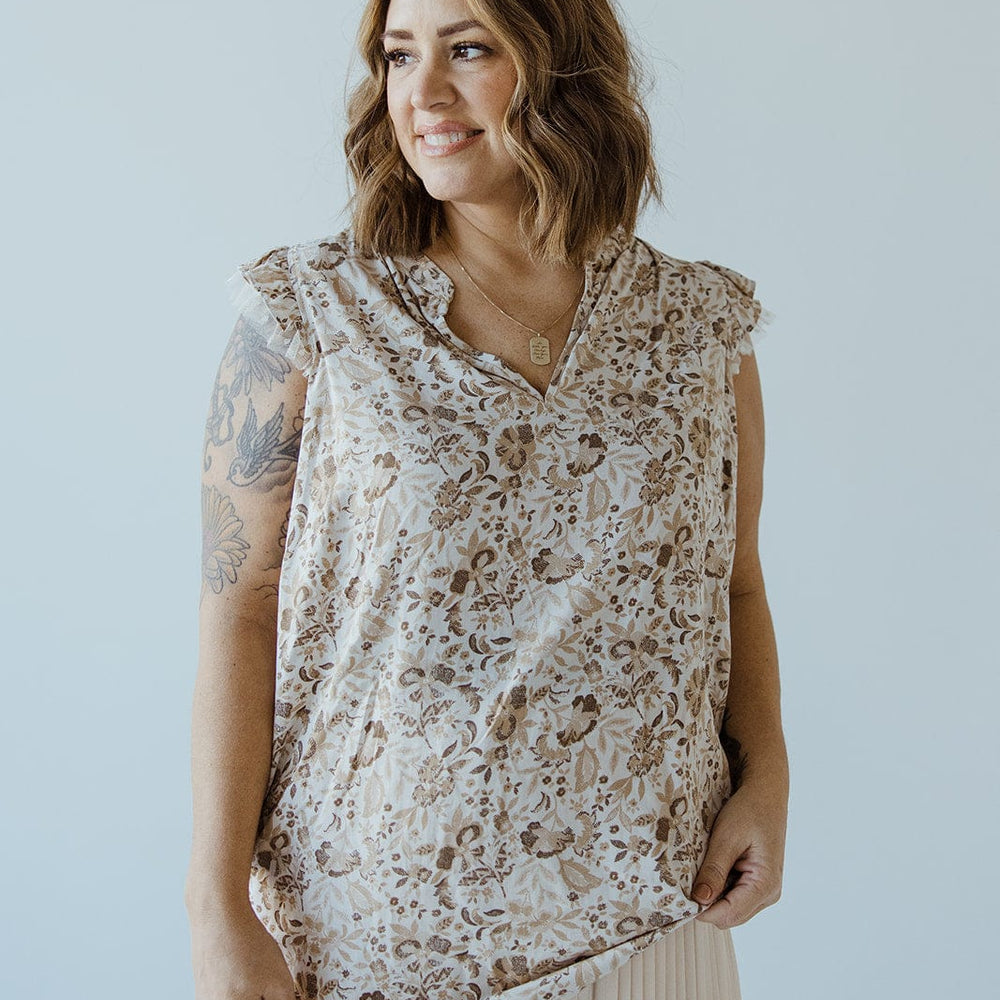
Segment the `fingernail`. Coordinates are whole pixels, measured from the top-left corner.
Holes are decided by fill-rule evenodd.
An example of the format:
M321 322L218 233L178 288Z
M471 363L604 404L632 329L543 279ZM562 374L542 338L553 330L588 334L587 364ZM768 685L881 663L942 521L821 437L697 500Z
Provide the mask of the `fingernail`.
M711 898L712 892L711 887L705 883L701 883L694 888L694 896L699 901L704 902Z

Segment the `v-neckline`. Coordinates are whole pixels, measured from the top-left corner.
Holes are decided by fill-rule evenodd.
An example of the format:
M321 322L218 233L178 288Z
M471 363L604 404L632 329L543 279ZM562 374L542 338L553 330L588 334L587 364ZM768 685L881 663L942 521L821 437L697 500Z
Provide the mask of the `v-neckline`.
M584 290L574 313L572 326L544 390L540 390L521 372L501 357L492 352L473 347L453 330L447 320L447 314L455 293L455 287L451 278L433 259L421 252L417 259L424 268L431 271L441 288L440 302L441 308L436 309L430 319L436 330L447 342L466 358L472 367L512 382L533 398L537 405L547 409L559 387L560 381L577 344L589 328L595 303L590 302L594 281L592 265L586 262Z
M522 373L496 354L473 347L454 332L449 325L446 317L455 293L454 283L444 270L423 251L411 257L389 258L396 268L411 278L429 307L420 311L440 339L473 369L508 381L531 398L536 406L548 410L558 394L565 374L581 343L590 338L594 315L603 282L597 280L613 263L623 250L628 237L621 226L607 235L595 254L584 263L585 277L584 290L575 312L571 329L544 392L532 384Z

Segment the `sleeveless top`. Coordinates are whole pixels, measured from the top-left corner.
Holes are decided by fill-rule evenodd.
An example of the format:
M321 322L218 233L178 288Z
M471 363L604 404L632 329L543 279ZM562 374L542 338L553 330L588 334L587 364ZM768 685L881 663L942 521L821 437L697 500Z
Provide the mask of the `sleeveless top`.
M728 587L735 545L736 421L732 379L762 317L753 281L719 264L673 259L619 227L587 262L585 290L549 388L542 394L502 359L467 346L446 324L453 283L429 257L364 257L350 232L270 251L229 278L234 306L259 332L263 363L295 365L309 383L280 584L272 763L252 861L250 895L255 910L284 953L302 999L551 1000L573 996L703 909L689 897L716 814L731 792L728 762L719 740L730 667Z

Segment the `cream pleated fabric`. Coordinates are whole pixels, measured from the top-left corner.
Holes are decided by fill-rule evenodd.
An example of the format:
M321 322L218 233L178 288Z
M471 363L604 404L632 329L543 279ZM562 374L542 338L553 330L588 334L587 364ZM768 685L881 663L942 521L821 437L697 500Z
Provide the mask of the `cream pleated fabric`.
M731 932L692 918L635 955L621 967L598 979L594 984L578 994L572 1000L741 1000L737 963Z

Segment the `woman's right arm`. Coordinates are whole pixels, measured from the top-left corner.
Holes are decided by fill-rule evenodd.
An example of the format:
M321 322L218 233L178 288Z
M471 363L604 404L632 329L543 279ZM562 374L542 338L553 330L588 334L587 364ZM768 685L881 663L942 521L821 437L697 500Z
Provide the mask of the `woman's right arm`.
M217 964L216 950L245 951L231 936L245 943L249 936L270 952L269 969L276 970L277 946L256 919L249 901L249 874L257 829L270 769L274 712L278 582L299 448L307 382L283 355L268 348L264 334L239 319L220 363L206 426L202 481L203 572L199 616L199 660L192 709L193 837L184 895L195 943L194 964L199 997L234 996L229 987L208 985L206 966Z

